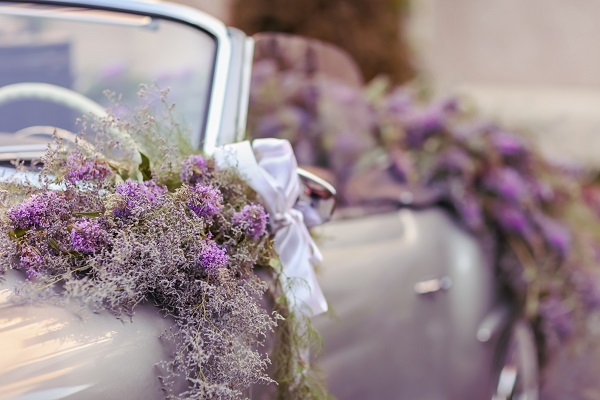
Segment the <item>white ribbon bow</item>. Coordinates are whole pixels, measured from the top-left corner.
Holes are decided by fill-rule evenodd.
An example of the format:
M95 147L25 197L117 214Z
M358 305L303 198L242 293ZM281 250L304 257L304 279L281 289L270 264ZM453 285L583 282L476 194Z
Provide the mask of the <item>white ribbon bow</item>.
M236 167L244 179L259 195L266 210L269 214L274 234L274 245L283 267L284 276L291 279L292 283L283 289L294 309L312 317L327 311L327 303L317 280L313 265L322 262L322 256L305 225L302 212L293 208L301 192L302 188L297 172L297 162L291 146L287 140L275 139L257 139L251 144L247 141L226 145L215 149L214 156L218 167Z

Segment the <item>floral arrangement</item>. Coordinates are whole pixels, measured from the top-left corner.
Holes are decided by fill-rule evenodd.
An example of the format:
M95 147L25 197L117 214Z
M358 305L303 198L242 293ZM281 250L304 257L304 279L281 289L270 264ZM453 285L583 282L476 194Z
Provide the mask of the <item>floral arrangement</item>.
M478 237L495 243L496 265L506 285L535 329L542 363L546 360L556 346L565 342L584 327L587 316L600 305L599 275L596 266L600 260L600 239L597 232L598 217L584 199L597 199L597 192L590 186L583 192L587 177L583 169L554 165L543 158L520 136L495 123L481 119L457 99L432 100L423 91L411 86L389 87L384 79L379 79L366 86L355 85L321 73L314 59L310 70L302 60L293 60L281 49L274 46L259 56L254 73L248 129L253 137L281 135L294 144L300 164L321 168L334 179L342 203L348 206L386 203L401 205L397 197L366 182L377 181L391 187L425 188L436 195L437 203L453 212L461 223Z
M144 107L130 114L128 120L111 117L98 121L82 121L87 133L74 144L56 139L42 159L38 180L30 181L16 180L2 184L3 206L0 241L1 272L10 269L24 270L29 278L19 289L15 301L27 302L42 301L60 304L79 302L95 311L108 310L120 318L132 316L140 302L154 302L164 316L172 318L175 326L163 335L177 345L174 357L163 362L162 384L168 398L219 399L247 398L250 386L257 384L275 384L281 398L328 398L302 356L314 337L306 317L290 308L282 287L286 284L271 237L269 217L256 194L234 168L218 168L212 158L196 154L183 145L182 130L172 118L172 106L167 105L165 115L157 116ZM187 390L179 394L175 382L184 378L188 384ZM136 145L132 147L130 140L117 140L114 135L133 138ZM165 102L166 92L161 92L161 100Z

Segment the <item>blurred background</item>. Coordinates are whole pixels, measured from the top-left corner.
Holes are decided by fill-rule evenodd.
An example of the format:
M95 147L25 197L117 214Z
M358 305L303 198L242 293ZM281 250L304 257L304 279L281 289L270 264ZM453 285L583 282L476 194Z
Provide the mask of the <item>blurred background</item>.
M533 136L543 152L554 158L580 161L600 168L600 158L598 154L600 121L600 53L594 39L600 35L600 26L597 22L600 11L600 3L593 0L577 0L565 3L559 0L532 0L525 2L517 0L457 0L450 2L442 0L305 0L299 3L283 0L181 0L180 2L197 7L246 32L283 31L327 40L347 50L360 65L366 81L381 73L390 76L396 84L418 76L426 81L439 93L468 94L481 112Z

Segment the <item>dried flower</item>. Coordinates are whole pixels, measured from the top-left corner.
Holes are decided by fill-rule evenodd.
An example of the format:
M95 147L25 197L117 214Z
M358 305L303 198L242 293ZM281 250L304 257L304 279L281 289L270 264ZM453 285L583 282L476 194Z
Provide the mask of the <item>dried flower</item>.
M199 183L202 183L206 181L207 175L210 171L206 160L203 156L198 154L199 155L191 155L188 159L184 161L182 165L180 177L183 183L193 186Z
M223 208L222 202L224 201L220 190L212 186L198 184L191 190L191 196L187 204L190 209L198 216L205 219L210 219L221 212Z
M526 153L526 150L522 140L514 134L506 131L497 129L490 134L490 138L491 142L494 147L501 155L506 156L511 156L522 155Z
M243 207L241 211L235 213L232 220L234 226L238 226L245 235L255 241L265 234L268 220L268 217L261 205L251 203Z
M27 273L30 278L43 268L44 262L43 258L33 247L27 246L22 246L19 253L19 261L21 266L26 269Z
M504 230L509 233L515 234L526 238L530 237L532 230L530 221L522 210L518 206L501 203L497 203L492 210L495 218L499 226Z
M123 197L125 201L121 206L114 209L114 214L122 219L133 215L139 215L146 211L148 208L157 204L162 196L166 193L166 188L158 185L152 180L140 182L129 179L115 187L115 192Z
M106 245L108 241L108 234L101 224L96 220L85 218L73 224L70 236L71 240L71 244L76 251L87 253L94 253Z
M571 311L564 303L558 295L552 294L541 302L540 307L540 313L543 318L544 324L544 331L548 337L556 337L559 341L563 341L569 337L574 332L575 328Z
M37 229L50 227L53 220L61 219L66 215L68 215L69 211L67 203L58 192L51 191L47 191L40 194L34 195L18 205L10 209L8 212L9 217L16 227L24 229Z
M99 160L94 160L86 158L80 153L75 153L70 155L67 162L68 170L65 179L72 183L75 183L83 181L102 181L113 174L113 172L107 163Z
M545 216L542 214L536 214L534 218L537 225L543 237L552 251L556 251L561 257L565 257L570 249L571 239L571 235L569 229L558 221Z
M519 173L515 169L508 167L503 167L501 168L496 168L487 174L484 180L484 186L506 201L513 202L518 202L524 200L529 193L529 189L527 184Z
M219 247L217 243L211 240L207 240L202 243L202 249L198 256L198 261L201 267L208 272L216 271L221 268L225 268L229 262L229 258L227 254L225 249Z

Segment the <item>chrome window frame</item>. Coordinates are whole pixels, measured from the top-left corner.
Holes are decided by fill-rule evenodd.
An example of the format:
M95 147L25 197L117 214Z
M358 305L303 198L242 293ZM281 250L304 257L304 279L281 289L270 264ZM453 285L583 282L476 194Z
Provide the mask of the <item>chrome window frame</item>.
M216 44L216 50L215 61L212 75L211 92L210 100L207 107L203 142L201 148L206 154L211 154L216 146L222 144L220 138L223 119L227 102L227 94L231 60L232 56L232 45L229 33L225 25L217 19L203 12L187 6L164 2L135 0L32 0L28 1L20 0L0 0L0 3L30 3L74 7L79 7L102 10L137 14L169 19L178 22L186 24L206 32L215 38ZM235 111L228 112L226 117L230 118L232 113L247 112L239 109L239 104L235 104ZM235 132L234 137L239 140L240 132ZM242 82L241 88L247 86L250 82ZM242 118L245 122L245 117L239 115L235 118Z

